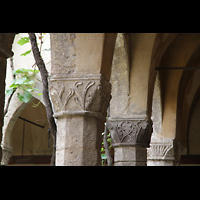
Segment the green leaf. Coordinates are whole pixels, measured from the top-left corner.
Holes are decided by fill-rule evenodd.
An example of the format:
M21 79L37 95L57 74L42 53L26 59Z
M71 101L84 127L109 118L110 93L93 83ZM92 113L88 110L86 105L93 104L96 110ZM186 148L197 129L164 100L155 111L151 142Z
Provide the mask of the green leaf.
M30 38L29 40L29 37L24 37L22 38L17 42L19 45L23 45L29 42Z
M111 143L111 138L107 139L108 140L106 141Z
M14 85L15 84L16 86L16 84L20 85L24 83L27 79L26 77L22 77L24 78L15 79Z
M20 101L23 101L23 95L20 95L18 92L18 97Z
M38 73L40 71L38 70L34 70L22 68L15 70L13 72L14 75L23 74L28 74L30 72L34 73Z
M39 93L36 95L40 96L44 93Z
M32 80L30 81L26 80L28 81L23 83L26 85L30 85L34 84L34 81Z
M105 153L104 153L102 154L101 155L101 159L104 159L102 160L107 159L107 157Z
M11 95L13 91L13 88L9 89L6 90L6 95Z
M37 88L32 88L32 90L37 91L41 91Z
M25 102L25 103L29 102L32 97L32 95L28 92L24 91L26 92L23 92L23 95L20 95L18 92L18 97L20 100L21 101Z
M27 89L26 90L26 91L31 92L32 92L33 89L31 88Z
M30 54L32 50L28 50L30 51L26 51L26 52L21 54L20 56L25 56L29 54L29 52Z
M45 49L42 51L50 51L52 49L50 48L49 49Z

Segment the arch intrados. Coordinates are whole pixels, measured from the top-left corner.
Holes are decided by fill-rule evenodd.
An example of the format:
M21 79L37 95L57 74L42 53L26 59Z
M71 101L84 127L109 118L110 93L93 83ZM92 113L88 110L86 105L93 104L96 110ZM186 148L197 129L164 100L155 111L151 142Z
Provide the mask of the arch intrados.
M154 44L152 52L152 56L151 61L149 74L148 93L148 112L151 117L152 111L152 107L153 93L155 85L156 75L157 71L154 69L159 67L162 57L167 49L170 45L176 38L179 34L180 33L157 33L156 37L155 38Z
M3 132L2 143L5 143L9 145L11 144L11 140L10 142L12 136L11 135L15 124L18 118L22 112L22 111L26 109L26 107L36 99L40 101L44 105L43 101L38 97L37 97L34 95L31 100L27 103L21 102L16 95L14 95L12 100L10 103L10 108L8 112L5 117L6 118L4 124L3 128ZM15 102L15 104L12 104L12 101Z
M181 125L183 118L188 118L187 120L187 124L189 123L191 115L192 110L197 98L200 85L200 82L199 85L198 85L193 86L196 88L193 92L187 89L191 83L192 82L198 83L198 81L200 77L199 71L194 71L192 70L190 71L186 70L188 71L183 71L183 72L179 85L177 103L177 122L176 137L180 138L185 137L183 133L182 127ZM199 58L200 52L200 42L195 49L188 62L186 65L186 67L197 67L200 63L200 56ZM189 108L189 113L182 115L184 105L190 103ZM187 93L186 95L186 91L190 92L191 93L190 96L192 95L191 100L190 102L186 102L185 98L190 94ZM186 131L188 132L188 125Z

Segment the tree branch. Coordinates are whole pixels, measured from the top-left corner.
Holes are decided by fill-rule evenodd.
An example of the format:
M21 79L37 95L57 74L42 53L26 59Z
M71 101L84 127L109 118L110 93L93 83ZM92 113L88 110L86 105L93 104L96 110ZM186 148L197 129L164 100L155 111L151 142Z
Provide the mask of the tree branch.
M112 163L112 159L109 151L109 147L107 142L108 128L108 120L106 120L106 123L105 127L103 140L104 144L105 151L107 158L108 166L112 166L113 164ZM108 118L110 115L110 106L108 106L107 113Z
M6 106L4 110L4 116L7 114L11 99L12 99L12 97L14 94L16 90L17 89L13 90L13 91L8 98ZM17 76L13 74L14 69L13 62L13 57L11 57L10 60L10 66L12 70L13 81L16 77Z
M109 147L107 142L107 138L108 132L107 121L106 123L104 132L104 136L103 139L105 151L107 158L108 166L112 166L112 159L109 152Z
M55 162L56 144L56 140L57 128L54 117L53 116L53 110L49 95L48 80L48 72L47 72L45 64L42 58L39 50L37 44L37 40L35 34L36 33L28 33L29 35L30 40L32 48L33 56L34 54L35 61L37 65L41 75L43 86L43 98L46 109L47 117L50 129L52 134L53 140L53 151L51 161L51 166L55 166Z

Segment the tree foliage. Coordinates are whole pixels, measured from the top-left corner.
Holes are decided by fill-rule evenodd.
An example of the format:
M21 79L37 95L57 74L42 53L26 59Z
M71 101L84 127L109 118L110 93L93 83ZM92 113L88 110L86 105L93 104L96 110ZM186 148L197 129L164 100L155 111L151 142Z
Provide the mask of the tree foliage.
M31 100L32 96L31 92L38 91L39 89L34 87L35 85L35 80L34 78L37 73L39 73L39 70L33 69L34 70L30 69L20 68L21 69L13 70L13 75L18 78L16 78L12 81L10 87L9 85L9 89L6 90L6 95L13 95L14 92L18 89L19 89L19 91L17 95L20 101L27 103ZM17 44L21 45L22 46L28 43L30 43L30 38L28 37L22 37L18 40ZM42 43L43 43L42 39L45 37L43 36L47 33L40 33L39 36L40 43L37 43L38 46L40 46L40 53L42 49ZM32 52L32 49L29 50L21 54L20 56L26 56ZM50 49L51 48L47 49L42 50L44 51L49 51ZM36 94L41 97L42 93L41 93ZM34 63L34 65L32 67L36 65Z
M10 87L9 85L9 89L6 90L6 95L10 95L15 91L18 89L19 89L23 92L18 92L18 96L19 100L25 102L25 103L29 102L32 97L31 93L29 92L38 91L38 89L33 86L35 86L35 82L34 79L35 75L40 71L38 70L33 69L35 70L20 68L22 69L14 70L13 73L17 78L12 81ZM38 93L39 96L43 94L42 93ZM21 93L23 94L20 94Z

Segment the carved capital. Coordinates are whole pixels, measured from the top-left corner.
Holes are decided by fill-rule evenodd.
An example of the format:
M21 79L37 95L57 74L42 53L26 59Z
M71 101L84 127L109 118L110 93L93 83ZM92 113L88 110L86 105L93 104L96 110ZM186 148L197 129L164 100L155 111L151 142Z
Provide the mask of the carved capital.
M13 150L12 146L11 146L7 144L3 143L1 144L2 150L2 156L1 165L8 165L8 164L13 152Z
M110 100L111 86L109 82L100 74L57 74L51 76L50 86L50 90L51 100L52 100L55 113L55 117L59 117L69 115L77 115L75 114L86 115L84 114L99 116L100 119L105 113L107 109Z
M116 119L110 118L108 120L108 129L109 129L111 133L112 143L113 147L120 146L132 146L149 147L152 131L152 123L150 119L133 119L121 118Z
M155 143L151 143L150 148L147 149L147 154L148 160L157 161L161 160L166 161L173 161L174 163L174 165L176 165L178 164L180 160L180 156L183 148L182 149L182 145L179 141L175 140L166 139L161 142Z

